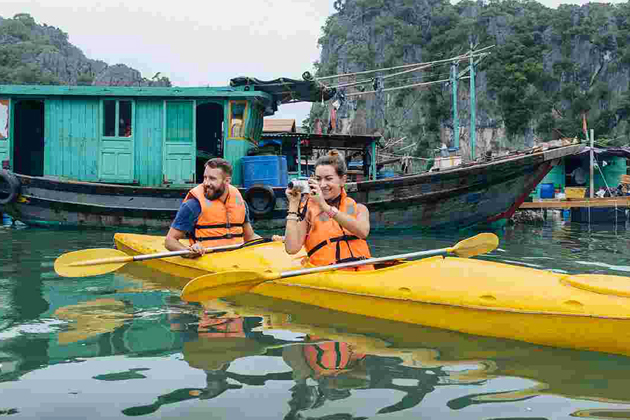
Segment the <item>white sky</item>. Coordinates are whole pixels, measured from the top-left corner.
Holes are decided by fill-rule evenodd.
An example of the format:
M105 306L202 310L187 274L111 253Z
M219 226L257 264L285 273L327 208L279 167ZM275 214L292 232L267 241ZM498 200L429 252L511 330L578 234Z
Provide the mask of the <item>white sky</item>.
M317 40L327 17L334 12L332 0L125 0L0 0L0 16L10 18L19 13L28 13L39 23L57 27L69 34L70 42L81 49L88 58L101 60L111 65L122 63L139 70L144 77L150 78L159 71L177 86L226 86L232 77L244 75L266 80L282 77L300 78L304 70L312 71L312 63L320 58ZM282 106L273 118L295 118L299 126L311 108L309 102ZM561 3L586 4L586 1L570 1L546 0L540 2L549 7L556 7Z

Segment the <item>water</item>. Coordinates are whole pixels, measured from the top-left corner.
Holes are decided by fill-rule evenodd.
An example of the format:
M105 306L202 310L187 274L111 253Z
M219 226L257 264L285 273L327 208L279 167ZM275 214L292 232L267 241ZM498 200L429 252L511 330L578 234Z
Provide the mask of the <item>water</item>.
M480 337L332 312L311 307L246 295L228 301L214 302L203 311L200 306L180 302L175 284L159 274L137 268L93 278L61 279L53 272L53 260L62 253L81 249L112 246L112 232L58 231L0 227L0 413L15 418L64 419L145 417L171 419L351 419L370 418L511 419L630 418L630 358L602 353L559 349L518 342ZM500 233L500 248L482 258L543 269L575 273L601 273L630 276L630 228L621 225L587 226L556 221L540 226L510 226ZM377 256L450 246L471 233L427 235L406 231L396 231L372 236L372 252Z

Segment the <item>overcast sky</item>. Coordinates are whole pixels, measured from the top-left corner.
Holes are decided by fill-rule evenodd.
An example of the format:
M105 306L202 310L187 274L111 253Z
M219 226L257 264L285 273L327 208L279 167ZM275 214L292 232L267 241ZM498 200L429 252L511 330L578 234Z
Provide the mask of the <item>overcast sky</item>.
M68 33L70 42L80 48L88 58L102 60L109 64L123 63L140 71L144 77L151 78L157 71L170 78L175 86L225 86L232 77L245 75L265 80L280 77L300 78L304 70L312 70L312 63L320 58L317 40L327 17L334 12L332 0L128 0L124 2L115 0L0 0L0 17L11 18L17 13L29 13L39 23L57 27ZM310 103L283 105L273 118L296 118L298 126L308 114ZM540 2L550 7L556 7L561 3L585 4L587 1L570 1L546 0Z

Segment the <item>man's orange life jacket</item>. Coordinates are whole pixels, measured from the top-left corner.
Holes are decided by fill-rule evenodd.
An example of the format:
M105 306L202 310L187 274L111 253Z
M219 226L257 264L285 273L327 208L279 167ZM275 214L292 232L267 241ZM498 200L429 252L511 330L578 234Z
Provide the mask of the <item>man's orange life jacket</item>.
M238 189L230 185L228 187L228 195L224 203L219 199L210 201L205 197L203 184L198 186L190 190L186 196L184 202L191 199L196 198L199 202L201 206L201 212L195 225L193 234L190 238L191 245L200 241L205 246L212 246L210 247L229 245L244 243L243 234L243 229L246 213L246 209L243 198Z
M303 352L305 359L309 366L313 371L316 377L327 376L334 376L347 371L352 370L356 361L365 358L365 354L355 353L350 344L342 342L327 342L323 343L303 346Z
M242 317L234 318L211 318L203 315L199 323L198 331L200 336L211 338L241 338L246 337L244 329L244 321Z
M322 266L354 261L371 258L369 247L366 241L357 237L342 227L321 210L318 205L312 204L307 209L306 219L312 224L307 235L305 245L310 263L317 266ZM348 197L344 189L342 189L339 211L356 219L358 214L358 205L354 200ZM364 265L356 267L348 268L346 270L361 271L374 270L373 265Z

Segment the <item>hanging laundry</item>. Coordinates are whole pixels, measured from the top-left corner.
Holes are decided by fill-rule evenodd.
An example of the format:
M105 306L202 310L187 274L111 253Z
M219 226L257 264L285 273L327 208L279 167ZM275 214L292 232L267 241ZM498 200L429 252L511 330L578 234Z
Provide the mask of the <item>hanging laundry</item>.
M331 108L330 117L330 124L329 122L330 128L330 133L332 133L336 131L337 123L336 119L337 111L334 106Z

